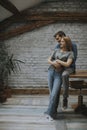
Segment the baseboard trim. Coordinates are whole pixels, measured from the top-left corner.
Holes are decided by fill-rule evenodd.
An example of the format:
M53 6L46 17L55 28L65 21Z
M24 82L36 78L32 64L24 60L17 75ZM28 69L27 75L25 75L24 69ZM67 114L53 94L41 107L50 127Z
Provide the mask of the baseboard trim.
M11 90L12 94L16 94L18 95L25 94L23 95L31 94L29 95L38 94L43 94L41 95L45 94L49 94L49 92L48 88L12 88ZM69 88L69 94L72 95L79 95L80 91L81 90ZM83 95L87 95L87 89L83 89L82 92ZM63 89L61 89L61 94L63 94Z

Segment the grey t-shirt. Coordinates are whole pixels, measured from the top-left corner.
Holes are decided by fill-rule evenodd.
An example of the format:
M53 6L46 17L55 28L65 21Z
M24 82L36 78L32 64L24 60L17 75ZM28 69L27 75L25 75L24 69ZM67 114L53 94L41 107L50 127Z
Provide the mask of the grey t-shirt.
M61 50L59 49L55 49L55 50L52 56L52 60L56 60L59 59L63 61L67 61L69 59L74 59L74 55L73 51L61 52Z

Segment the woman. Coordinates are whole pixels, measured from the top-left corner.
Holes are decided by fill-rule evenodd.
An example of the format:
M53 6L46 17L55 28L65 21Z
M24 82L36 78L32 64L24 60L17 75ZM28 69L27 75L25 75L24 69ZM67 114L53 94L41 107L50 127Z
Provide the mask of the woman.
M72 43L69 37L63 37L61 40L60 49L56 49L53 54L49 57L48 62L50 65L49 69L48 70L48 83L50 95L50 99L47 111L45 113L48 115L47 118L51 118L55 119L57 114L57 109L59 102L60 93L62 81L62 72L64 68L64 70L68 68L70 68L68 67L72 64L74 57L74 55L72 51Z

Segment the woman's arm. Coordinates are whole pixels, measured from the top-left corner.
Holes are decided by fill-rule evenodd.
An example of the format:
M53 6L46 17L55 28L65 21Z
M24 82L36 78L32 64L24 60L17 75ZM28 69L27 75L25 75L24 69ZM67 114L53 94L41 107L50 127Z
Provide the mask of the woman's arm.
M56 60L51 60L55 58L54 57L56 50L54 52L53 51L51 55L48 59L48 63L54 66L55 67L56 67L58 63L56 62L54 61Z
M72 64L73 60L74 59L69 59L65 62L58 59L57 58L56 62L61 64L62 66L67 67L68 67Z
M51 57L48 58L48 63L50 64L54 63L51 61Z
M59 63L55 61L53 61L52 62L51 57L48 58L48 63L54 66L55 67L57 67Z

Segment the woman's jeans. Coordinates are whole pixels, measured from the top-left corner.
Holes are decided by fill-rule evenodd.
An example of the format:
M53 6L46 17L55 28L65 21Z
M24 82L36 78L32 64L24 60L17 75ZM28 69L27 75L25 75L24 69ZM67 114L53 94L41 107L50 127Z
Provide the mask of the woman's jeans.
M48 84L50 95L50 99L48 107L47 114L51 115L52 116L57 113L57 109L59 102L60 93L62 80L62 72L58 72L54 70L56 69L50 68L48 70Z

